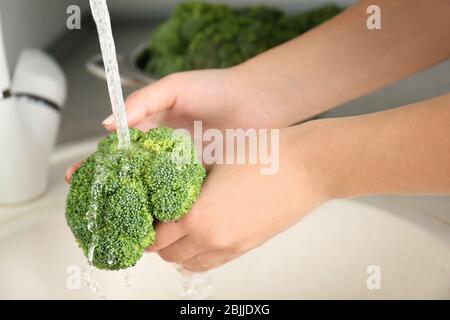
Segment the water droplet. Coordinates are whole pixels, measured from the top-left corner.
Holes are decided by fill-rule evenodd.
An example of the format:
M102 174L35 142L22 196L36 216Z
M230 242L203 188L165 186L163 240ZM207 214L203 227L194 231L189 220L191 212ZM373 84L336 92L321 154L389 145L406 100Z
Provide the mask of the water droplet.
M195 273L185 270L179 265L174 265L179 272L181 279L182 289L181 296L183 299L190 300L206 299L209 297L210 289L212 288L211 283L211 278L209 272L201 273Z
M129 271L130 270L126 270L126 273L124 279L125 287L129 288L130 286L131 288L131 275Z
M109 266L112 266L114 262L114 257L111 253L110 255L109 253L107 262Z

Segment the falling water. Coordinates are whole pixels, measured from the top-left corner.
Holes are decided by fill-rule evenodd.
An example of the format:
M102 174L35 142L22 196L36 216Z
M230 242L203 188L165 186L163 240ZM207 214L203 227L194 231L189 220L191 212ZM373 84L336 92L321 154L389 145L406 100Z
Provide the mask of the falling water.
M94 173L94 179L93 183L91 187L91 200L88 211L86 212L87 226L88 231L91 233L91 241L88 248L87 257L87 265L83 273L86 285L94 292L99 293L99 286L97 281L93 279L92 275L93 273L93 265L95 249L97 247L99 238L98 233L97 219L99 198L101 196L102 190L104 183L105 177L104 168L98 164Z
M118 139L118 144L120 148L127 148L130 144L130 139L126 116L120 77L111 25L109 13L106 0L90 0L90 4L93 16L97 26L101 50L107 79L109 93L113 112L116 124L116 128ZM89 211L86 213L88 226L89 231L92 233L91 240L88 250L88 264L84 272L84 276L86 284L92 291L99 293L99 284L92 278L93 268L93 264L95 249L98 244L97 223L97 212L98 196L101 191L102 180L104 175L100 172L96 172L92 189L92 199ZM108 258L108 263L113 263L114 256Z
M124 277L124 283L126 288L130 288L132 286L131 275L130 271L128 270L127 269Z
M119 147L125 148L129 146L130 140L123 96L119 71L114 41L109 13L106 0L90 0L90 4L93 16L97 26L101 49L106 75L112 108L116 123L116 129L119 142Z
M106 0L90 0L90 4L93 16L97 26L103 60L107 79L109 93L113 112L116 124L116 129L120 148L127 148L130 144L129 131L127 121L119 71L116 54L109 13ZM102 174L96 174L92 190L93 199L89 212L86 214L88 219L88 228L92 233L92 239L88 251L88 266L84 272L86 283L90 289L95 292L99 292L99 287L97 282L92 278L94 253L95 249L98 244L98 236L96 232L96 222L97 210L96 203L98 188L101 184ZM205 273L190 273L177 266L177 268L180 272L183 289L182 296L186 299L207 299L211 287L209 274ZM129 272L125 276L125 284L127 287L131 285ZM113 264L114 257L109 257L108 263Z
M211 278L209 272L197 273L191 272L183 269L182 265L175 264L175 267L178 271L180 275L181 279L182 288L181 297L187 300L201 300L208 299L211 288Z

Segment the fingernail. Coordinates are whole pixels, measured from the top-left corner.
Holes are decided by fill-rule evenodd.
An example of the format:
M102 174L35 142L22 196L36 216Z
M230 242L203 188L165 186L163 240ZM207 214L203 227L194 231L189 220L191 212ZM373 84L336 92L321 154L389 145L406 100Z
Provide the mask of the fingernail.
M109 117L105 119L102 123L104 126L108 126L112 124L114 120L114 116L112 115L109 116Z

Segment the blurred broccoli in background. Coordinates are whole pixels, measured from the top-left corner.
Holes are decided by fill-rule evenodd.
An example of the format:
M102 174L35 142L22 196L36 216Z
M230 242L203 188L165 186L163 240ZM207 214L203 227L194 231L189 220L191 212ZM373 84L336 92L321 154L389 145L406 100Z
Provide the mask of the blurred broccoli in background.
M96 152L89 157L73 174L69 193L67 198L66 213L67 222L87 258L93 247L92 264L100 269L117 270L133 266L140 259L145 248L154 243L155 235L153 224L154 219L162 222L175 221L183 217L191 208L198 196L205 176L205 170L198 161L193 144L189 136L174 133L170 128L157 128L144 133L136 129L130 129L132 147L125 149L119 149L117 135L113 134L101 141Z
M175 9L170 18L159 26L152 35L150 44L147 50L139 60L138 65L149 73L156 76L161 77L174 72L210 68L224 68L238 64L256 55L293 38L311 29L336 15L342 11L340 7L330 4L314 9L289 16L279 9L262 6L257 6L235 9L223 4L213 4L202 2L190 1L179 4Z

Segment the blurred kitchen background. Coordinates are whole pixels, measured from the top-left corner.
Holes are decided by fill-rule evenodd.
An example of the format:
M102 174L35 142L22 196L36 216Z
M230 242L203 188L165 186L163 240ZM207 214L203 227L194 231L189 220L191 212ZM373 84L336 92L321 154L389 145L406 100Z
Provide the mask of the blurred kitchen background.
M67 143L96 136L105 133L99 123L110 113L106 83L86 72L85 62L100 52L96 30L90 15L88 1L60 0L0 0L1 5L5 43L8 58L12 70L21 49L25 47L37 47L46 49L62 66L68 78L68 100L62 114L62 123L57 144ZM450 86L450 60L435 67L326 113L322 116L340 116L370 112L398 106L445 93ZM118 54L131 55L139 45L147 42L154 26L169 15L174 6L181 1L145 0L109 0L108 4L111 12L114 35ZM289 12L312 8L331 1L324 0L247 0L241 1L234 0L230 1L209 1L226 3L237 6L256 4L275 5ZM67 7L73 4L79 5L83 11L80 30L69 31L66 27ZM333 1L343 6L348 6L355 2L351 0ZM138 87L128 87L123 90L125 96Z

